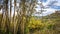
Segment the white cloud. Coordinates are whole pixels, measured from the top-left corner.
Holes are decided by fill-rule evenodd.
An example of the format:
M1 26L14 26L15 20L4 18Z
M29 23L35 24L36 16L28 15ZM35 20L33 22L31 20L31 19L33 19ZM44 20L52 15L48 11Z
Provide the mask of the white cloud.
M44 10L47 10L46 12L43 12L43 16L49 15L47 15L55 12L55 10L59 10L59 9L53 9L53 8L51 8L51 6L46 6L52 2L54 1L58 1L55 3L53 5L55 5L55 6L60 6L60 0L47 0L46 2L43 2L43 6L45 6L45 7L49 7L49 8L46 8ZM39 15L39 14L35 14L35 16L42 16L42 14ZM37 12L39 9L37 9ZM40 2L39 3L40 3ZM51 4L52 5L52 4Z
M46 10L46 11L41 14L35 14L35 16L42 16L43 13L43 16L46 16L47 15L55 12L55 9L49 8L50 9L43 9Z
M60 1L58 1L58 2L53 5L60 6Z

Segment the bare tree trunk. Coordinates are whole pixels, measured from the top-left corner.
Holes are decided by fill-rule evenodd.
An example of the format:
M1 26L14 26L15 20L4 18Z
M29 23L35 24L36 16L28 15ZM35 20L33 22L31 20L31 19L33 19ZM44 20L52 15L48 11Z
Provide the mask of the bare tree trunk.
M9 34L9 26L10 22L9 24L8 12L8 0L5 0L5 12L6 18L6 22L5 22L7 30L6 29L6 34Z
M25 24L24 17L26 17L25 14L26 13L25 8L26 10L25 5L25 1L27 0L21 0L22 2L22 14L23 12L22 16L21 27L21 34L24 34L24 26Z
M1 29L2 17L3 17L1 13L0 16L0 34L2 34Z
M23 17L25 17L25 2L26 0L21 0L21 2L19 8L21 8L21 9L18 9L22 11L19 12L20 13L20 15L18 15L18 31L17 34L24 34L24 24L25 22ZM21 7L22 7L22 8ZM22 9L22 10L21 9Z
M14 28L12 18L12 1L14 0L10 0L10 26L9 31L13 34L14 32ZM11 27L11 25L12 25L12 26Z
M14 23L14 34L16 34L16 18L15 14L16 10L16 0L14 0L14 13L13 17Z

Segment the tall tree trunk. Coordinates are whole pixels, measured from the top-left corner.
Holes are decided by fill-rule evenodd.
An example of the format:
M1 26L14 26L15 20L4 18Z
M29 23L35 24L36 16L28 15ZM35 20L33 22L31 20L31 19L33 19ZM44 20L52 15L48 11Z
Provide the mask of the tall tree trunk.
M13 17L14 23L14 34L16 34L16 18L15 14L16 10L16 1L18 0L14 0L14 13Z
M10 22L9 24L8 12L8 0L3 1L5 2L5 12L6 18L6 22L5 22L7 30L6 29L6 34L9 34L9 26Z
M21 0L21 2L19 8L21 8L21 9L18 9L22 11L19 12L20 13L20 15L18 15L18 31L17 34L24 34L24 24L25 24L24 19L23 17L25 17L25 2L26 0ZM21 7L22 7L22 8ZM22 10L21 9L22 9Z
M12 1L14 0L10 0L10 26L9 31L13 34L14 34L14 30L12 18ZM11 25L12 25L12 26L11 27Z
M24 26L25 24L24 17L26 17L25 14L26 13L25 8L26 10L25 5L25 1L27 0L22 0L22 8L23 6L22 10L22 14L23 12L22 17L21 28L21 34L24 34Z

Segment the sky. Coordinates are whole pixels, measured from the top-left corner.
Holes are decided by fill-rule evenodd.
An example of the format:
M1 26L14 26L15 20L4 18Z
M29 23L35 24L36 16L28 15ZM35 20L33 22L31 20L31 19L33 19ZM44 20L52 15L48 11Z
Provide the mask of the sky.
M44 10L47 10L41 14L33 14L36 16L42 16L43 13L43 16L47 16L46 15L54 13L56 10L60 10L60 0L42 0L43 6L46 7ZM40 10L39 6L38 5L37 11L38 13L39 11L38 10ZM38 0L38 3L40 3L40 0ZM47 9L47 7L48 7L48 8Z
M60 0L42 0L42 3L45 8L44 10L46 10L46 11L41 14L33 14L36 16L42 16L43 13L43 16L45 16L55 12L56 10L60 10ZM40 12L38 10L42 9L38 6L40 5L36 5L39 7L35 9L38 11L36 12ZM40 0L38 0L38 3L40 3ZM1 14L2 9L0 12ZM0 4L1 2L1 0L0 0ZM13 1L12 0L12 2L13 2ZM47 9L47 7L48 7L48 8Z

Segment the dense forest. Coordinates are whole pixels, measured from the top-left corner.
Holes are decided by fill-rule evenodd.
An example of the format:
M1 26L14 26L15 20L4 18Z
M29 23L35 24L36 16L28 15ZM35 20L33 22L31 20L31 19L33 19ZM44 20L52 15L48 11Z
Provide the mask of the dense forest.
M45 11L47 10L42 10L47 7L44 7L42 1L41 1L40 5L37 0L0 0L0 34L60 34L60 11L58 11L58 10L51 14L49 14L45 16L33 16L33 15L36 11L37 6L35 5L39 5L41 8L42 9L38 11L40 11L40 15L41 14ZM1 10L2 10L2 11L1 12Z

